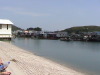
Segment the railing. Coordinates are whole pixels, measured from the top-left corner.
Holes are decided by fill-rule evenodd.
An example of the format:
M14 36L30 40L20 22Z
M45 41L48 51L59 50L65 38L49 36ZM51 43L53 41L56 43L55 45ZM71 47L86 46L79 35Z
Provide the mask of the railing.
M3 34L5 35L0 35L0 38L12 38L12 35L7 35Z

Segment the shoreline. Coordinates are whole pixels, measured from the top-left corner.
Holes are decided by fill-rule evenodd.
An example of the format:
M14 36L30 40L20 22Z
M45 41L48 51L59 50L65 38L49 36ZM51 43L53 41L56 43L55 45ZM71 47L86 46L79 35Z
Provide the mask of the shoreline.
M84 72L84 74L81 72L73 69L72 67L68 66L69 67L62 66L62 65L55 62L53 62L53 61L43 57L38 56L33 53L26 51L20 48L15 46L15 45L5 42L0 41L0 56L3 60L4 62L7 61L14 59L17 61L15 62L11 61L11 63L8 68L7 70L12 72L12 75L31 75L29 74L34 75L86 75Z

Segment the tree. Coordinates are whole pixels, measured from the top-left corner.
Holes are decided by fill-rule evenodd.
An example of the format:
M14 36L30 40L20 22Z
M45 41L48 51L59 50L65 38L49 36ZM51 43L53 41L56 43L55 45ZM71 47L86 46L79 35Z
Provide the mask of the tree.
M27 30L33 30L38 31L42 31L42 28L37 27L35 28L29 27L31 28L27 28Z
M34 30L34 28L30 27L31 28L27 28L27 30Z
M38 27L34 28L35 31L42 31L42 29Z

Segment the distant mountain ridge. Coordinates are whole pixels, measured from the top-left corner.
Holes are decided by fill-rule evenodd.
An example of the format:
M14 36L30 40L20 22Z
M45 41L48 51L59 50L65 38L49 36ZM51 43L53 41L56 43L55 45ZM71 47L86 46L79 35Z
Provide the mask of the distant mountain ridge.
M90 25L88 26L79 26L68 28L61 31L65 31L70 33L75 32L76 33L83 32L87 32L100 31L100 26ZM25 30L21 28L14 25L12 25L12 31L21 30Z
M23 29L14 25L12 25L12 31L20 30L24 30Z
M70 33L75 32L75 33L84 32L91 32L96 31L100 31L100 26L97 26L93 25L95 26L89 25L91 26L80 26L68 28L64 30L61 31L65 31Z

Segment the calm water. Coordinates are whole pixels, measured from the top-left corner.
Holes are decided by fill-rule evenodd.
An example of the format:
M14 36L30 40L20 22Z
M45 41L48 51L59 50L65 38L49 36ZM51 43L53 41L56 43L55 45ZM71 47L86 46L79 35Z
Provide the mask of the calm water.
M69 41L69 42L57 40L40 40L36 39L20 38L15 38L17 39L13 39L12 42L15 45L22 48L27 49L27 50L32 52L40 56L42 56L56 61L60 63L64 63L62 64L67 65L74 66L76 68L86 71L95 73L95 75L97 74L99 75L100 73L100 42L89 42L73 41Z

